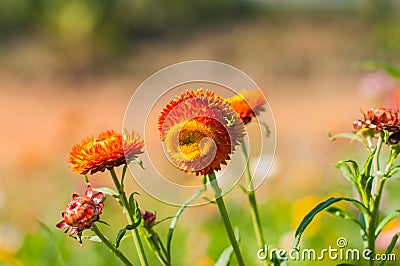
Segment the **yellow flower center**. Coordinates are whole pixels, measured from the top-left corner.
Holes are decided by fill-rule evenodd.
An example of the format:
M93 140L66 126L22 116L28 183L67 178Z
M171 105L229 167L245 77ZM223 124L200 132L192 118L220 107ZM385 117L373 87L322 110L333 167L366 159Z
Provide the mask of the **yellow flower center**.
M180 158L186 161L192 161L197 159L203 156L209 156L214 157L216 149L216 146L213 139L212 129L208 126L200 122L195 119L191 119L193 120L186 121L172 127L169 131L166 138L166 143L168 151L173 151L170 155L176 158Z

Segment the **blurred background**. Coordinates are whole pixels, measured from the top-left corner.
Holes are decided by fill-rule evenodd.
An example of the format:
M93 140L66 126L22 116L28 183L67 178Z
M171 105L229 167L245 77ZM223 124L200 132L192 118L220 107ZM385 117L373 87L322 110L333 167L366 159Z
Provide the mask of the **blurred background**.
M266 92L276 121L277 131L276 157L272 173L257 192L267 244L290 249L295 228L306 213L320 201L330 196L351 195L349 186L334 165L337 161L351 158L363 159L366 155L358 144L345 141L329 142L327 133L352 132L352 121L360 116L360 111L379 106L400 107L400 82L387 71L379 70L385 64L400 66L400 3L394 0L346 0L328 1L306 0L290 1L264 0L134 0L130 1L82 0L0 0L0 109L2 126L0 172L0 265L119 265L102 244L85 241L83 247L54 226L61 218L61 214L73 193L84 194L83 179L69 170L68 154L72 146L85 137L107 129L120 130L125 109L134 90L151 74L171 64L194 59L211 59L233 65L251 76ZM174 254L173 261L178 265L212 265L228 244L215 205L186 209L180 220L173 245ZM335 245L337 237L345 236L351 247L362 247L358 229L350 223L322 213L304 234L303 247L320 249ZM240 227L246 260L257 266L257 249L246 202L240 189L235 189L225 197L234 223ZM155 211L160 219L174 214L178 208L163 204L142 192L138 199L142 208ZM400 183L398 179L389 181L384 206L398 208ZM110 199L101 218L122 228L125 220ZM389 225L386 238L382 237L378 246L382 251L388 245L390 230L399 232L400 222L398 218ZM94 186L112 186L108 174L96 174L91 180ZM127 191L141 191L132 179L127 179ZM168 227L168 222L157 227L164 238ZM289 265L320 265L319 262L293 262ZM131 243L127 239L122 247L125 251ZM112 236L117 232L104 228ZM394 250L400 258L399 246ZM323 265L335 265L332 261Z

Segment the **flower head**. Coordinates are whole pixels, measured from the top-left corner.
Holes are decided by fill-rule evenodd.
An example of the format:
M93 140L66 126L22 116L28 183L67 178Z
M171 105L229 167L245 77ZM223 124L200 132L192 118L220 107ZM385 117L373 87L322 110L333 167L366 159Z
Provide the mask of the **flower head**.
M371 108L366 113L362 112L363 117L357 120L353 123L354 128L358 131L364 129L369 129L377 132L384 130L391 132L399 131L400 127L400 114L397 109L385 108L379 108L375 109Z
M150 228L154 225L156 218L156 213L151 212L146 210L141 210L141 214L142 218L143 219L146 226L146 227Z
M74 146L70 152L69 161L72 164L71 169L76 172L82 174L87 174L89 171L92 175L98 171L103 171L106 169L111 169L126 163L127 159L135 158L139 154L143 153L142 149L144 145L144 141L133 132L130 134L125 131L123 135L112 130L100 133L97 138L91 137L83 139L81 143Z
M254 89L252 90L242 90L239 94L232 97L228 99L228 101L232 107L238 114L242 120L245 124L249 123L253 117L257 116L260 112L265 111L264 106L266 103L266 94L258 89Z
M82 231L91 227L93 223L99 220L99 216L102 212L104 204L101 202L103 198L103 193L93 193L91 186L89 185L86 191L85 196L78 196L77 194L73 194L72 199L69 203L66 210L62 214L63 220L55 226L61 229L62 228L66 228L68 229L64 232L70 235L76 234L81 235Z
M225 99L207 90L197 89L199 90L188 91L171 101L163 110L159 118L159 128L164 146L172 161L179 168L188 173L198 175L206 175L221 169L221 164L226 164L237 145L245 134L245 129L240 119Z

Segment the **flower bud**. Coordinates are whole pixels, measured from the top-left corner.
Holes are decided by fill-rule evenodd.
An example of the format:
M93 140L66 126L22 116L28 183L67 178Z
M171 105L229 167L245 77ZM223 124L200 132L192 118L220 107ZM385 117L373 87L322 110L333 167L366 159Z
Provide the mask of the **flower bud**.
M152 212L145 210L141 210L141 214L142 218L143 219L146 226L146 227L150 228L154 225L156 218L156 213L152 213Z
M70 236L76 234L81 235L82 231L91 227L94 222L99 220L99 216L102 212L104 204L100 201L103 199L103 193L93 193L91 186L88 186L85 196L80 196L76 194L73 194L72 199L69 203L66 210L62 214L63 220L56 225L56 227L61 228L66 228L68 229L64 232L69 234Z

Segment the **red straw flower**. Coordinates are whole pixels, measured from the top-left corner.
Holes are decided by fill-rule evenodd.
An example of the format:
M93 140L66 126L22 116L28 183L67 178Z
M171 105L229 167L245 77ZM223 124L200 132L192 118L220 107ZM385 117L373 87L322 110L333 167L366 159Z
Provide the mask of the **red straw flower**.
M91 227L94 222L99 220L99 216L102 212L104 204L100 201L104 198L102 193L93 193L91 186L88 186L86 191L85 196L78 196L77 194L73 194L72 199L69 203L66 210L62 214L63 220L56 225L56 227L61 228L66 228L68 229L64 232L70 235L76 234L81 235L82 231Z
M176 166L187 173L198 175L206 175L221 169L221 164L226 164L234 150L236 145L240 142L245 133L244 127L236 113L224 99L209 91L200 89L195 91L189 91L172 100L164 109L159 118L159 129L161 133L161 138L169 155Z

